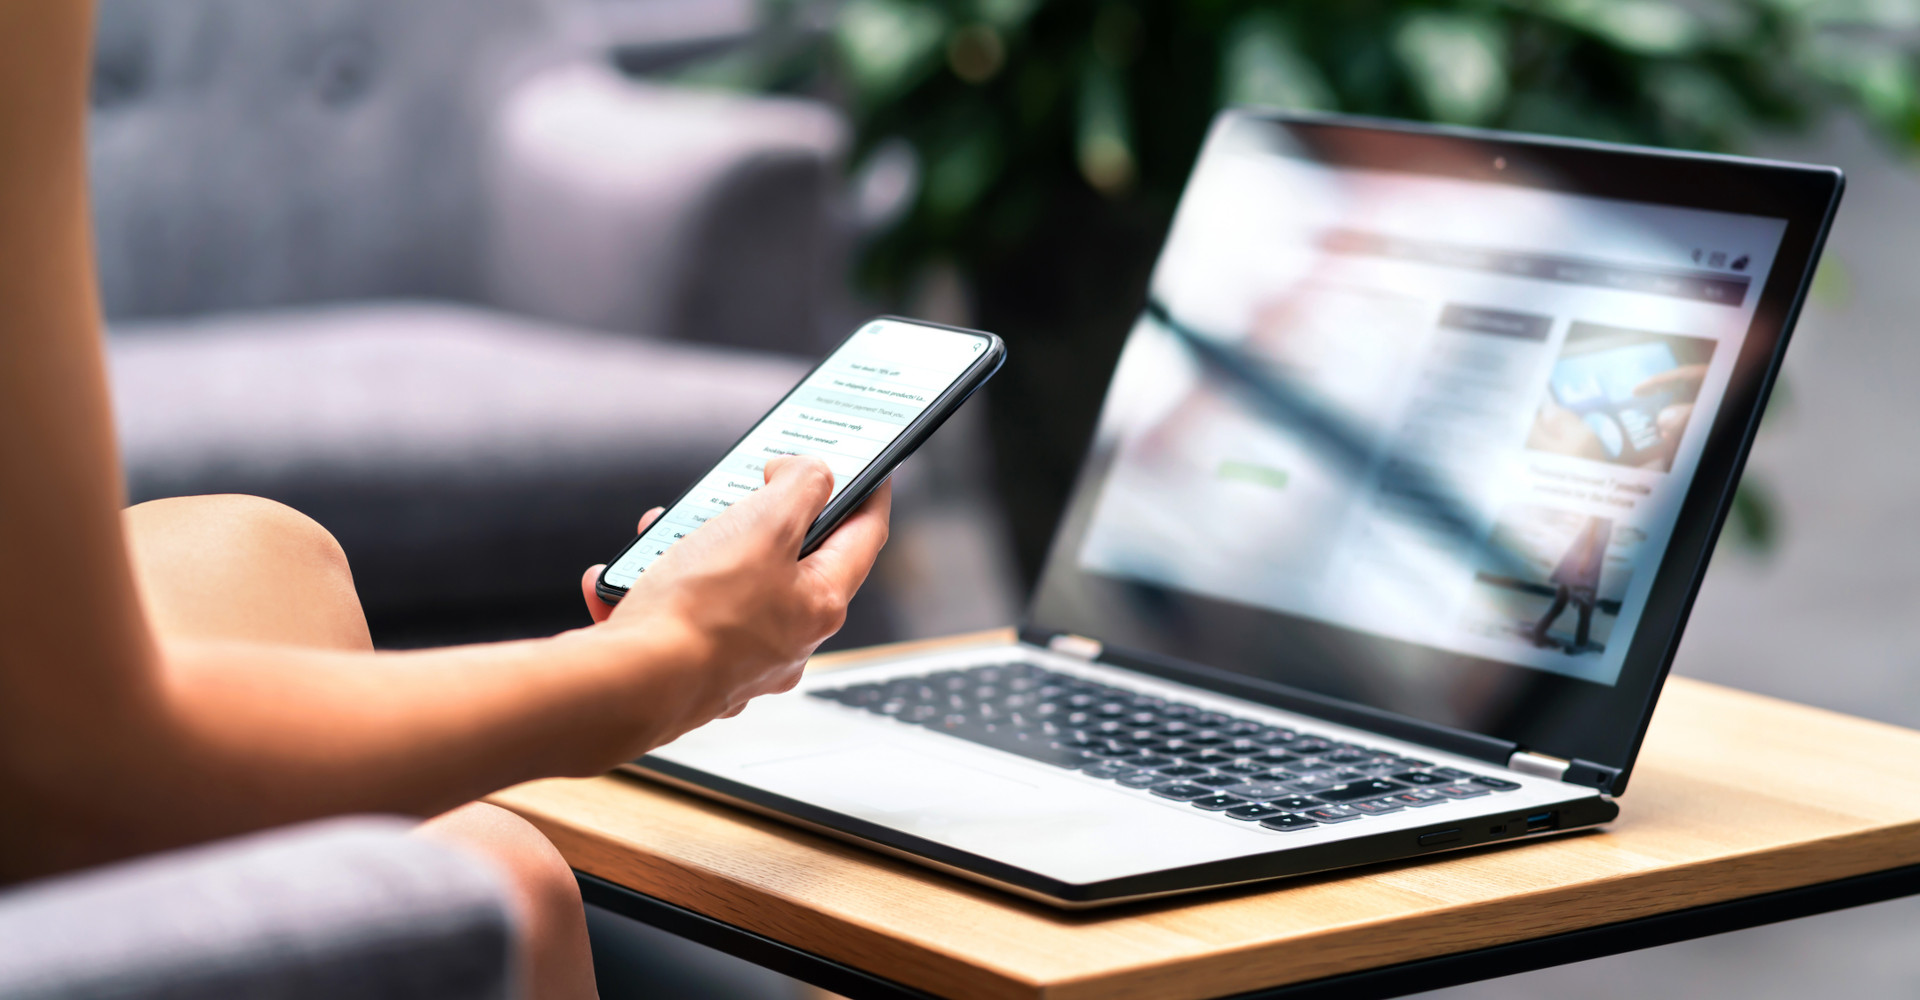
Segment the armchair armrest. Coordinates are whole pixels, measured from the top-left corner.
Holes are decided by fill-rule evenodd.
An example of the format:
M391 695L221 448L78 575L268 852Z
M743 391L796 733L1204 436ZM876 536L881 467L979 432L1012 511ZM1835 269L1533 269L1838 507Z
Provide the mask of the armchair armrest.
M485 275L490 302L520 312L590 327L638 332L668 338L814 354L838 337L851 310L842 306L848 226L839 208L847 129L837 113L813 101L757 98L660 86L631 80L600 62L580 61L537 73L520 83L504 103L491 140L488 189L490 227Z
M516 991L510 914L503 889L481 862L407 833L410 825L391 819L351 819L307 825L55 878L0 893L0 998L276 998L506 998Z

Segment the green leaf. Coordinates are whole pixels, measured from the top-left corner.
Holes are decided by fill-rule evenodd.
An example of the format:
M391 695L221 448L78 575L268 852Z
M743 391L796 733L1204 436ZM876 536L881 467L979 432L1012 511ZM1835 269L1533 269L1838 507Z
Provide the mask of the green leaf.
M1333 91L1316 66L1301 53L1287 24L1270 11L1257 11L1237 21L1227 34L1222 63L1221 95L1223 103L1263 105L1294 109L1329 110L1338 106Z
M1741 547L1759 554L1769 553L1777 546L1780 530L1780 520L1777 504L1770 490L1750 474L1739 484L1726 525L1735 542Z
M842 59L854 86L868 102L884 101L903 90L938 59L946 28L945 17L930 5L889 0L849 0L841 9L834 34Z
M1002 148L994 129L986 127L972 127L960 132L957 137L930 157L924 197L927 209L938 220L952 220L964 217L974 209L980 198L999 174L1003 160Z
M1488 120L1504 105L1508 92L1505 42L1500 22L1491 18L1473 15L1426 13L1407 18L1395 33L1392 44L1422 102L1437 120L1474 125Z
M1688 138L1697 144L1705 137L1711 145L1724 146L1734 136L1746 132L1750 123L1747 106L1725 79L1699 65L1673 63L1659 66L1649 71L1645 80L1646 89L1660 110L1691 134Z
M1831 248L1823 254L1811 284L1810 293L1813 300L1823 307L1837 311L1847 309L1853 302L1853 285L1851 273L1843 258L1835 253Z
M1920 4L1910 0L1781 0L1775 0L1775 4L1802 16L1809 24L1823 26L1871 27L1889 30L1909 30L1920 27Z
M1898 131L1904 129L1920 111L1920 81L1909 56L1893 49L1852 43L1836 39L1829 39L1811 49L1809 58L1813 71L1826 80L1847 90L1863 111L1881 127Z
M1038 0L976 0L976 11L979 18L1003 30L1018 28L1028 20L1038 5Z
M1549 13L1623 51L1648 56L1673 56L1697 50L1706 37L1699 20L1692 12L1666 0L1555 0L1546 7Z
M1110 197L1118 197L1130 191L1137 175L1137 160L1134 152L1125 96L1118 74L1100 61L1090 61L1083 77L1077 116L1076 155L1081 174L1092 187Z

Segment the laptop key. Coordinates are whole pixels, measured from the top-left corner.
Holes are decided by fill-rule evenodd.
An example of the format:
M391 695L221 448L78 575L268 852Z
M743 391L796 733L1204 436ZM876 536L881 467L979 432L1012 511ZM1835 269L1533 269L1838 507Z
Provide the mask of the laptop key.
M1035 731L1001 730L990 732L968 728L943 729L934 725L935 731L941 731L1034 760L1066 768L1078 768L1101 762L1099 758L1086 756L1079 747L1053 740Z
M1235 794L1250 799L1277 799L1291 794L1294 790L1289 783L1266 781L1249 781L1227 787Z
M1405 807L1400 804L1394 802L1389 798L1353 802L1348 807L1359 813L1367 815L1374 815L1395 812Z
M1372 778L1329 787L1313 794L1325 802L1346 803L1381 796L1405 788L1402 784L1377 778Z
M1519 783L1503 779L1482 775L1471 778L1474 783L1499 791L1508 791L1517 789L1521 787Z
M1281 815L1261 820L1260 825L1265 828L1278 831L1289 832L1307 829L1320 825L1314 820L1309 818L1302 814L1286 813Z
M1362 814L1346 806L1340 805L1325 805L1306 810L1299 814L1319 823L1339 823L1361 818Z
M1206 801L1206 807L1250 821L1281 820L1280 829L1316 826L1308 810L1327 810L1325 822L1338 822L1371 813L1421 806L1518 787L1514 783L1455 769L1426 770L1432 765L1369 747L1324 738L1130 691L1021 662L1008 662L814 691L811 695L1058 766L1183 801ZM1381 805L1343 810L1342 805L1368 802Z

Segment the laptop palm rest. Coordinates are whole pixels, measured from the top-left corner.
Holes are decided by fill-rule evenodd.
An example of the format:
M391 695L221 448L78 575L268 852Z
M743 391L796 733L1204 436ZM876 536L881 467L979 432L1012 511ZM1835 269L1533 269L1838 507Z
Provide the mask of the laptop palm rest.
M918 813L958 801L1024 806L1023 798L1037 804L1045 797L1036 785L967 765L945 760L884 741L841 747L826 752L745 763L741 769L757 783L784 789L787 793L832 808L869 813Z

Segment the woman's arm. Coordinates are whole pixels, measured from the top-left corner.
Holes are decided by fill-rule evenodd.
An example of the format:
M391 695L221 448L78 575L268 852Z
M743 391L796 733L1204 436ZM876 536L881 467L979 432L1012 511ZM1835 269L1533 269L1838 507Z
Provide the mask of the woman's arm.
M7 822L0 822L0 855L11 854L24 811L40 804L24 787L31 774L61 769L62 742L128 726L154 714L158 657L141 615L120 531L121 485L111 427L87 226L84 143L91 4L56 0L0 0L0 794L7 797Z
M91 5L80 0L0 0L0 443L0 803L0 882L273 824L338 812L384 810L430 814L523 779L601 771L766 692L791 687L807 654L836 629L886 535L888 497L881 493L808 559L797 558L804 532L826 502L832 477L817 460L771 463L767 486L668 552L617 609L596 608L597 624L552 639L385 655L156 637L142 611L127 551L88 235L84 146Z
M86 828L107 834L97 853L116 855L344 811L383 811L431 815L524 779L599 773L744 704L752 696L791 687L811 650L838 628L846 605L885 538L888 496L879 495L804 561L796 557L806 529L825 504L832 478L817 461L773 463L767 486L668 552L603 622L551 638L415 652L359 653L235 642L164 639L161 711L122 732L100 732L85 716L70 721L85 737L67 785L111 807Z

